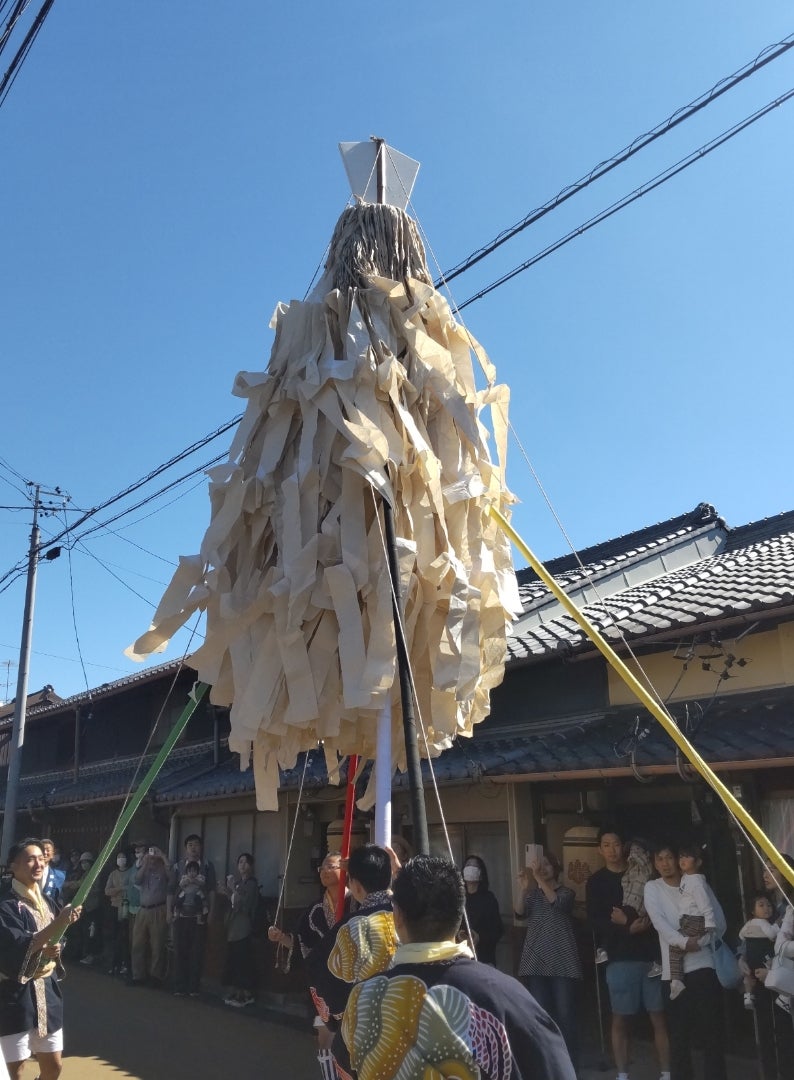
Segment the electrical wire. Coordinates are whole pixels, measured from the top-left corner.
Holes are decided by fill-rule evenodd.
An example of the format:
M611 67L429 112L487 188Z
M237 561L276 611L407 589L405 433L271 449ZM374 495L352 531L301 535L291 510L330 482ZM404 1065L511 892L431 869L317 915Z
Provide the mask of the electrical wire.
M197 482L178 495L164 503L156 509L126 524L124 528L129 529L159 513L178 502L199 488L206 486L206 479L203 475ZM154 556L173 566L177 565L172 561L159 556ZM224 455L215 459L205 467L207 468L223 459ZM124 539L126 539L119 530L114 533ZM185 482L191 478L189 473L183 480ZM115 530L107 530L111 533Z
M682 159L582 224L476 293L457 306L457 311L461 311L474 302L486 296L562 247L662 185L711 153L794 96L794 88L792 88Z
M70 593L70 597L72 620L76 645L87 692L91 700L91 690L88 679L78 630L76 612L71 546L67 546L68 573ZM64 521L68 529L68 523L64 512Z
M764 48L754 60L718 82L708 91L673 113L665 120L644 134L636 138L622 150L599 164L578 180L562 189L559 193L511 227L503 231L493 240L476 251L450 270L442 274L435 284L439 288L472 267L512 238L600 178L628 160L637 153L705 108L724 94L790 50L794 45L794 34Z
M73 550L91 557L102 564L103 568L107 569L112 568L137 577L157 585L164 589L166 588L168 583L142 573L129 567L114 563L106 559L102 559L89 549L83 542L76 540L73 546Z
M8 580L9 575L7 573L0 581L1 582L5 582L0 589L0 596L6 591L26 574L26 568L22 567L15 576Z
M187 645L179 663L165 698L152 726L144 748L138 760L136 768L116 819L115 827L126 809L133 792L143 761L148 753L156 731L175 688L184 666L200 619L200 614L188 639Z
M77 539L82 539L121 519L127 515L144 506L181 484L226 459L227 455L222 454L199 466L161 488L154 493L137 502L132 506L117 513L106 521L98 523L85 530ZM50 542L47 546L52 546Z
M140 479L96 506L83 512L83 516L73 523L70 528L75 529L105 509L138 490L175 465L227 432L238 424L243 414L239 414L231 420L190 445ZM51 539L50 544L55 544L64 536L65 532ZM225 454L214 459L207 467L221 461Z
M53 5L54 0L45 0L34 21L17 52L13 58L9 67L0 81L0 107L4 103L17 76L47 16Z
M144 596L136 590L117 574L105 563L79 540L75 540L74 545L76 548L79 544L79 550L93 560L105 570L108 574L149 607L155 610L157 605ZM69 552L71 556L71 547L68 547Z
M7 20L0 37L0 54L3 51L19 19L29 4L30 0L17 0L12 11ZM0 16L8 5L9 0L4 0L0 12Z
M30 651L32 655L42 656L70 663L80 663L79 659L67 657L38 650L32 649ZM86 661L86 666L89 666L118 672L129 675L128 669L123 669L112 666ZM9 649L19 652L19 646L0 642L0 648Z

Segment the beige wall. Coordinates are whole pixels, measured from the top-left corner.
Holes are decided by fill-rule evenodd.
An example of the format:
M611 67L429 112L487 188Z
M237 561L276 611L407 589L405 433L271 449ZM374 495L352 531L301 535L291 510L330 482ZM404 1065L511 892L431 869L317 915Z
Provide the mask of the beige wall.
M673 701L704 697L714 693L718 685L720 696L760 689L794 685L794 623L786 623L773 630L749 635L738 642L730 638L721 639L723 651L749 662L744 666L733 665L730 670L731 677L718 683L718 677L723 665L723 659L708 660L713 670L703 671L701 657L714 651L705 644L698 646L696 657L690 662L682 677L683 659L674 659L675 643L671 642L661 652L641 657L642 667L660 696ZM634 704L637 698L614 671L608 668L609 700L612 705ZM630 659L626 659L627 666L641 678L638 666ZM683 656L685 650L680 648L678 655Z

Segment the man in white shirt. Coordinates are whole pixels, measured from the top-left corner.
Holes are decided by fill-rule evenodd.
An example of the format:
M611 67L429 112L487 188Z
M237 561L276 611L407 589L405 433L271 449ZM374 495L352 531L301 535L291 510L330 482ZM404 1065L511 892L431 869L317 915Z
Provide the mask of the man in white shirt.
M726 928L725 918L720 905L709 886L705 885L714 913L714 931L698 939L683 935L679 928L681 914L680 891L681 873L676 850L669 844L658 846L654 853L654 865L659 877L646 883L644 895L646 909L660 940L662 957L662 981L670 1039L672 1080L692 1080L692 1034L697 1030L703 1049L703 1080L727 1080L724 1053L723 1012L722 991L716 975L712 944L715 936L722 937ZM671 977L669 951L670 946L676 946L685 952L683 965L686 993L671 1002L669 991Z

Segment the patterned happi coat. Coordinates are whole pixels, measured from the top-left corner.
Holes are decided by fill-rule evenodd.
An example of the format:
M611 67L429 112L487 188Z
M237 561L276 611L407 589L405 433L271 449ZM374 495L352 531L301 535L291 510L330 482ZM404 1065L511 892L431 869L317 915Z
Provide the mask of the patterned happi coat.
M62 995L56 966L39 952L31 952L32 937L47 925L58 912L59 906L51 897L43 897L50 911L50 918L46 919L15 893L9 893L0 902L0 1036L12 1035L36 1029L42 1035L51 1034L63 1027L63 1012Z
M441 1080L446 1077L468 1080L575 1080L575 1074L562 1037L554 1023L519 982L491 967L463 956L447 961L396 965L384 973L362 983L352 989L341 1029L359 1080Z

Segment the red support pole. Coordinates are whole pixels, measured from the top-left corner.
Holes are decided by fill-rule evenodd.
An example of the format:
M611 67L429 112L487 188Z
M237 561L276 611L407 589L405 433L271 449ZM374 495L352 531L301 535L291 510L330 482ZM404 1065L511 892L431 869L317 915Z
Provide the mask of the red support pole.
M348 759L347 784L343 830L340 853L343 860L349 859L354 805L355 797L355 777L359 759L357 755L350 755ZM343 869L340 875L340 882L336 913L336 921L339 922L344 912L347 872Z

